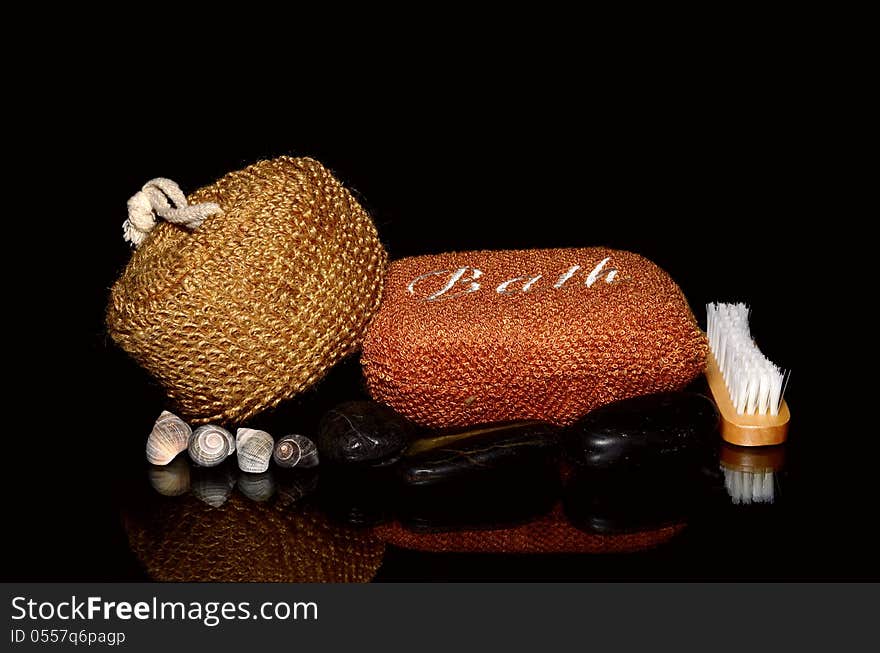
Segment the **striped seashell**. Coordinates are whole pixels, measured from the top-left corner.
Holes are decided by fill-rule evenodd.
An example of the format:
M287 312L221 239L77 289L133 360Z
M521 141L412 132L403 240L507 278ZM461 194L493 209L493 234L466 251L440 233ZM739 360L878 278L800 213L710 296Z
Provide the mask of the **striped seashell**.
M279 466L289 468L297 467L304 468L309 468L317 466L319 462L318 453L315 443L307 437L295 434L282 437L276 444L273 455L273 459Z
M192 432L191 428L181 419L168 411L163 411L156 421L146 443L146 458L153 465L167 465L181 452L187 449Z
M221 427L214 425L206 425L198 428L193 432L188 449L191 459L198 465L204 467L212 467L220 464L234 451L235 443L230 433Z
M264 431L246 428L241 428L237 430L235 446L237 450L238 464L240 469L245 472L258 474L267 471L274 449L274 441L270 434Z

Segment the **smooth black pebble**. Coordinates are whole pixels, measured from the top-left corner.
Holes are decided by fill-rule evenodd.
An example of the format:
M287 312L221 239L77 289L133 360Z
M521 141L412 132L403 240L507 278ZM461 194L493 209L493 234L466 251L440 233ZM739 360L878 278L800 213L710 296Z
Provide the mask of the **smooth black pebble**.
M404 457L396 465L398 476L405 485L422 487L474 478L489 478L494 473L510 474L521 473L523 484L528 484L530 474L537 470L542 470L549 464L555 464L558 452L557 428L536 422L496 426L489 426L471 430L483 431L472 436L459 439ZM449 433L452 438L457 434Z
M567 456L574 464L593 469L610 469L625 466L642 467L669 466L687 462L702 453L717 440L718 413L712 401L700 394L685 392L671 392L650 395L619 401L594 410L573 425L564 429L562 437Z
M340 464L383 465L393 463L419 431L418 427L390 408L376 402L366 401L355 401L341 404L326 413L319 424L316 442L322 463Z

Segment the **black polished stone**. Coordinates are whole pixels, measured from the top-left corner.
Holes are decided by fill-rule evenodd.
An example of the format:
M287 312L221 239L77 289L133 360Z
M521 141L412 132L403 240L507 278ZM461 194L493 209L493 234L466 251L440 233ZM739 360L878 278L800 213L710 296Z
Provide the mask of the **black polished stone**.
M385 465L394 463L420 429L386 405L370 401L355 401L341 404L326 413L320 423L316 442L322 462L335 464Z
M454 433L443 436L447 440L433 447L402 458L396 465L399 477L406 486L426 486L486 476L488 472L522 473L522 482L528 484L531 471L542 469L556 459L558 450L557 430L553 426L537 423L522 423L490 427L481 427L478 434L457 439Z
M708 446L715 443L717 438L718 414L713 403L703 395L686 392L672 392L651 395L624 400L597 409L563 431L562 438L567 456L573 463L594 469L607 469L624 466L634 467L664 465L681 462L705 452Z

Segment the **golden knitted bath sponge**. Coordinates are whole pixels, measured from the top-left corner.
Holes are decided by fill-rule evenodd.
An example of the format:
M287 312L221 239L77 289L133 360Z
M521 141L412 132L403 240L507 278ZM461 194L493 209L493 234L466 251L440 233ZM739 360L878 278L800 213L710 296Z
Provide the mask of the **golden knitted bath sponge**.
M193 421L240 421L306 389L320 379L333 364L359 347L364 330L380 302L382 282L387 258L371 218L344 187L319 162L306 158L281 157L257 163L227 176L179 201L208 208L209 216L194 229L159 220L134 253L120 279L114 284L105 320L111 337L163 384L178 410ZM169 204L160 194L159 206ZM137 196L129 202L130 213Z
M532 419L566 425L599 406L630 397L681 388L704 371L708 344L678 286L661 268L637 254L603 248L460 252L403 259L391 263L386 277L383 303L364 340L362 362L371 395L418 423L439 428Z

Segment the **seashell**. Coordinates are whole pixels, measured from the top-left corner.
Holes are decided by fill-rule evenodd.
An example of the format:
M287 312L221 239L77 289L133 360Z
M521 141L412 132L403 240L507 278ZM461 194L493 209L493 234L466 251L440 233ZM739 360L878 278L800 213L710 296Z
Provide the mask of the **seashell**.
M177 458L171 463L164 466L151 466L148 472L148 478L151 485L158 493L167 496L179 496L188 492L190 488L190 466L188 461L183 458Z
M271 470L260 474L254 474L246 473L241 475L238 480L238 488L244 496L254 501L261 502L266 501L272 497L276 490L276 485L274 477Z
M308 468L317 466L319 462L318 453L315 443L307 437L295 434L282 437L276 444L273 455L273 459L279 466L289 468L295 467Z
M264 431L246 428L239 428L236 435L235 444L237 451L239 469L245 472L258 474L266 471L273 454L274 446L274 441L270 434Z
M194 431L190 440L188 451L191 458L197 465L204 467L212 467L220 464L234 451L235 443L230 433L221 427L213 425L206 425L198 428Z
M210 506L218 508L224 504L229 498L235 485L235 478L228 468L218 469L198 469L191 486L192 494Z
M236 439L231 432L225 429L220 429L220 430L226 439L229 449L229 455L236 452Z
M192 432L191 428L181 419L168 411L163 411L156 421L148 438L146 446L146 458L153 465L167 465L181 452L187 449Z

